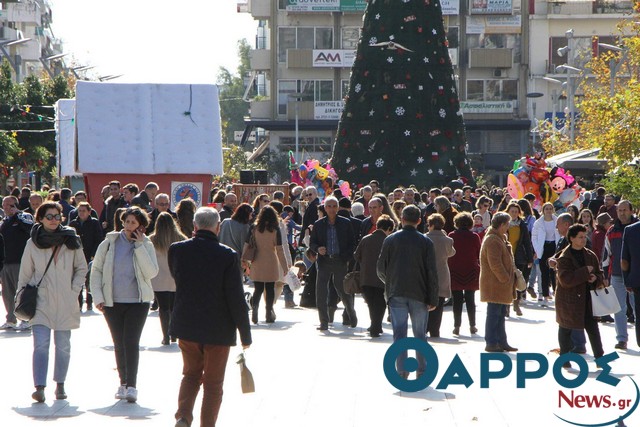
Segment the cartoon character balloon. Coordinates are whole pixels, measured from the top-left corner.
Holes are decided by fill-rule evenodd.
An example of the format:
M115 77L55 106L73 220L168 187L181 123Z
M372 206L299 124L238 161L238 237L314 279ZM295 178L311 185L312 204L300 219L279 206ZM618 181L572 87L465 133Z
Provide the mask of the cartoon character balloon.
M517 199L521 198L524 194L524 190L523 185L514 174L509 174L507 181L507 190L509 194L512 198Z

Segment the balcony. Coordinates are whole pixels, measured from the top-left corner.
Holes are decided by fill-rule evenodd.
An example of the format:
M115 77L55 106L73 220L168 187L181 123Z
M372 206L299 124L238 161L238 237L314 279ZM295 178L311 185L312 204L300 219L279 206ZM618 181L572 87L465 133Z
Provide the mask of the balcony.
M17 54L19 54L23 61L38 61L41 56L41 48L40 43L36 40L32 40L16 47Z
M250 50L249 55L250 66L251 70L257 71L268 70L271 68L271 50L267 49L257 49L253 50Z
M37 2L31 2L29 3L7 3L7 21L12 22L29 24L33 24L38 26L42 26L42 14L43 12Z
M250 106L250 113L252 119L266 119L271 120L273 117L273 105L271 100L261 100L257 101L251 101Z
M576 0L549 0L547 3L547 13L550 15L582 15L605 14L628 14L633 12L633 2L629 0L598 0L594 1Z
M513 53L511 48L474 48L469 50L469 68L513 68Z
M299 111L298 112L298 116L299 120L314 120L315 103L312 101L299 101L298 104ZM289 101L287 105L287 120L295 120L296 101Z
M254 19L269 19L271 16L271 2L273 1L267 0L249 0L248 7L248 11Z
M12 28L6 27L0 27L0 40L17 40L18 38L17 30Z

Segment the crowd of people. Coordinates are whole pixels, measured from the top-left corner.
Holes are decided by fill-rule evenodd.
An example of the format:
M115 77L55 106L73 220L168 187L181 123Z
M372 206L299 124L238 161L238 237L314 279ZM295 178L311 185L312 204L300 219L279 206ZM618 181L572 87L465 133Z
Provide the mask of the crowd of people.
M320 201L317 188L288 184L288 192L261 193L253 200L242 202L229 185L212 190L210 207L198 208L192 199L183 199L171 210L170 197L151 181L142 190L134 183L124 185L114 180L104 186L101 214L92 207L85 192L44 188L38 193L27 187L3 198L0 231L0 275L6 320L0 329L33 330L33 400L44 403L51 333L55 344L54 382L56 399L66 399L65 379L69 364L71 330L79 328L81 309L102 311L112 337L119 380L115 398L136 402L140 339L149 311L158 309L162 346L178 342L183 355L184 367L176 418L178 427L191 426L195 396L201 384L205 394L201 415L204 425L214 425L221 402L224 368L238 331L243 348L251 345L250 324L277 322L277 305L282 294L285 309L299 306L317 309L319 332L333 327L339 304L343 304L342 325L355 329L359 323L353 294L345 291L344 281L349 272L359 271L360 291L368 308L368 333L373 340L381 336L386 315L396 341L407 336L410 318L413 335L421 340L440 337L445 305L453 305L453 336L460 337L464 310L471 335L483 333L487 352L517 352L507 338L505 317L526 315L526 300L556 308L559 353L587 353L585 330L595 359L605 354L597 323L611 321L616 325L616 350L628 349L628 323L635 323L636 341L640 347L638 308L640 299L640 224L631 203L598 187L567 207L545 203L539 206L532 194L515 201L502 188L472 188L459 181L423 192L413 187L398 187L384 193L375 179L348 196L337 189ZM40 280L36 316L19 324L14 314L16 291ZM590 291L609 286L617 297L621 309L612 316L593 317ZM476 317L477 291L480 301L487 304L483 331ZM304 284L298 301L289 283L292 273ZM408 379L404 352L396 362L398 375ZM425 370L424 360L418 355L418 376ZM264 316L259 313L264 298Z

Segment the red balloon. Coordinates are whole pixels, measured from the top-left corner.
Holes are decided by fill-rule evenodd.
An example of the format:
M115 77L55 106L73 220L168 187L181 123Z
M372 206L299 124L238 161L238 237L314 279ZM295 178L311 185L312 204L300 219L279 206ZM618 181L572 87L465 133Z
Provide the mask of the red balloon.
M536 168L530 172L530 176L533 181L538 183L545 182L549 177L549 173L546 169Z

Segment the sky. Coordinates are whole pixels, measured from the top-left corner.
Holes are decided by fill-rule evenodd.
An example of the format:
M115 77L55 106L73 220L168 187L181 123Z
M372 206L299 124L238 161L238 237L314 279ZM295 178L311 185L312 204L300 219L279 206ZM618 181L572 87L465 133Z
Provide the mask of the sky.
M55 36L63 40L63 52L70 54L64 58L67 66L74 61L76 66L91 65L97 67L88 72L96 76L123 75L113 82L133 83L215 83L219 67L225 67L235 74L239 62L237 56L237 41L246 38L250 46L254 47L257 22L247 13L237 13L237 0L50 0L53 20L51 27Z

